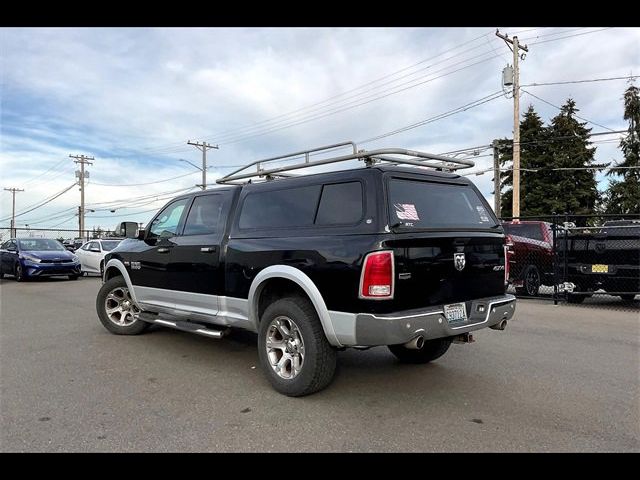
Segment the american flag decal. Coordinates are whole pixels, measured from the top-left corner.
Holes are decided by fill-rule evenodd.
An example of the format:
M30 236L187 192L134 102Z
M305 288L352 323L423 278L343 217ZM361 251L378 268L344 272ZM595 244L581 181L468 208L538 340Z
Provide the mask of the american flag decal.
M394 204L396 211L397 218L401 220L419 220L419 218L415 205L411 204Z

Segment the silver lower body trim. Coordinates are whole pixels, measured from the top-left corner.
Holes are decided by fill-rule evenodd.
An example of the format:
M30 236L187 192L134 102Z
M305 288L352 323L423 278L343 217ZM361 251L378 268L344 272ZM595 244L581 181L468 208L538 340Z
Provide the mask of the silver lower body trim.
M352 313L329 311L336 333L341 344L347 346L369 346L403 344L420 335L426 340L458 335L495 325L504 320L511 320L515 312L515 296L506 294L502 296L479 299L470 302L469 316L467 320L458 324L450 324L445 317L443 306L433 307L425 311L411 311L403 313L380 315L365 313L356 314Z

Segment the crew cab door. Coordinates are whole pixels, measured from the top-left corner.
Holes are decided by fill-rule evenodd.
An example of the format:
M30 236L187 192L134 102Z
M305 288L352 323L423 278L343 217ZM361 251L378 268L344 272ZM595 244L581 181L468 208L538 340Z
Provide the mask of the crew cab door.
M214 315L218 312L218 296L224 295L224 273L221 267L222 247L228 213L233 195L232 190L208 192L195 196L186 215L181 235L175 237L172 255L172 263L173 267L169 284L173 290L182 294L175 294L177 309L199 314Z
M162 209L150 223L144 240L133 253L127 255L129 263L128 268L137 301L152 310L157 306L159 311L175 308L176 299L172 291L174 286L173 273L176 269L173 251L177 240L178 234L191 201L190 197L175 200Z

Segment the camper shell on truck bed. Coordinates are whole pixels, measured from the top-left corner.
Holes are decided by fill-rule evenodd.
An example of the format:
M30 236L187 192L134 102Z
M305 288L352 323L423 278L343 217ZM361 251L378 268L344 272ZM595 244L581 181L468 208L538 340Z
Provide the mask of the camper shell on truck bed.
M422 364L444 354L453 341L472 342L470 332L487 327L503 329L514 314L516 298L505 293L505 237L502 227L478 189L466 178L451 171L474 163L403 149L387 149L368 152L357 152L332 159L311 160L308 155L320 149L304 152L306 167L350 160L364 160L366 167L353 169L294 176L282 167L268 168L269 159L253 163L220 180L221 186L176 198L166 205L137 237L124 242L107 256L104 284L97 297L97 311L104 326L115 333L137 334L153 323L218 338L233 327L258 332L260 363L273 386L280 392L295 396L311 393L325 387L332 379L338 349L349 347L363 348L385 345L402 361ZM254 182L255 178L266 178L271 181Z

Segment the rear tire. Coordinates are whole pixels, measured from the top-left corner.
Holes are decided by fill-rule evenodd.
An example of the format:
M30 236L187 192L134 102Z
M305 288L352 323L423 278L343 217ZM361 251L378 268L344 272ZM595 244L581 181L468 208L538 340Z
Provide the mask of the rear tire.
M334 376L337 360L337 352L328 342L315 309L307 299L299 296L281 298L269 305L260 319L258 339L258 349L260 364L269 381L275 390L285 395L295 397L307 395L321 390L329 385Z
M123 276L117 276L112 278L103 284L98 293L96 300L96 308L99 319L105 328L113 334L124 335L136 335L145 331L151 325L139 319L136 315L141 311L133 301Z
M388 348L391 352L401 363L422 364L427 363L437 359L446 353L450 346L452 341L453 340L447 337L430 340L425 340L421 349L409 349L402 345L389 345Z
M635 296L635 294L622 294L624 295L620 295L620 297L623 301L627 302L631 302L634 300Z

